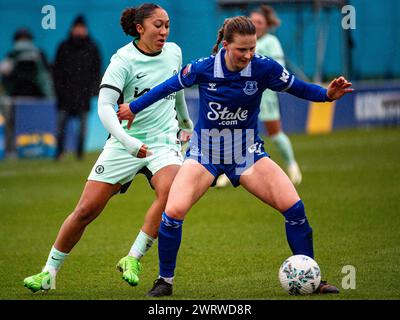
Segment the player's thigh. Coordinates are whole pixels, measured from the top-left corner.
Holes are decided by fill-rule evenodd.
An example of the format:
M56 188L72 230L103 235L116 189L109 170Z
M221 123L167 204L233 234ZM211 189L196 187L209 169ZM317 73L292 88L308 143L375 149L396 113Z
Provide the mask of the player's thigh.
M178 219L184 219L185 216L190 209L201 197L208 189L211 185L215 178L205 167L196 161L188 158L184 163L178 172L173 182L170 190L166 207L166 211L170 217Z
M79 201L74 211L74 213L80 217L81 219L91 221L97 217L102 211L108 202L110 198L120 190L121 186L120 184L112 184L96 181L88 180L86 183L83 191Z
M172 164L164 167L159 170L155 173L151 179L151 183L155 190L157 198L163 199L167 200L168 194L174 179L178 172L181 166L182 165Z
M183 157L180 151L180 148L176 145L169 145L171 146L160 147L154 150L154 154L148 160L147 168L149 169L152 174L151 183L155 190L158 198L162 198L167 197L171 186L173 181L183 162Z
M135 158L123 149L118 149L106 148L100 154L90 173L80 200L74 212L84 217L85 216L98 215L103 209L111 197L120 191L122 185L133 179L133 177L141 167L144 164L142 159Z
M240 179L240 183L244 188L264 202L281 212L284 212L296 203L300 199L296 190L292 183L283 170L273 161L267 157L263 157L241 175Z

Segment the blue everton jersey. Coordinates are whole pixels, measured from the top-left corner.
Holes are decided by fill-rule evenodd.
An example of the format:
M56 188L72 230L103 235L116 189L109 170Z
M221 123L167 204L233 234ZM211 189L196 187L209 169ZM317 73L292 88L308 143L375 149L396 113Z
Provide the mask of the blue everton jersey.
M232 72L227 69L224 57L225 50L221 49L216 56L212 56L200 59L188 65L181 70L179 77L181 84L185 87L189 87L196 84L199 86L199 93L200 103L199 118L195 130L199 133L199 129L210 129L215 128L220 130L227 128L232 130L237 129L253 129L256 136L258 132L257 126L260 103L263 91L267 88L280 92L289 89L294 80L294 76L288 73L288 71L275 61L265 56L255 55L247 67L240 71L236 72Z
M186 66L177 74L151 90L136 100L130 103L129 107L133 113L137 113L146 108L158 100L182 89L197 84L199 88L199 118L190 142L187 156L194 157L203 164L207 161L216 164L221 160L226 164L234 163L239 164L244 161L255 160L265 154L262 141L258 136L257 120L260 109L260 104L263 91L268 88L279 92L286 91L301 98L313 101L321 102L328 101L327 90L323 87L298 80L277 62L265 56L255 55L249 64L242 70L235 72L228 71L225 62L225 50L221 49L215 57L202 58Z

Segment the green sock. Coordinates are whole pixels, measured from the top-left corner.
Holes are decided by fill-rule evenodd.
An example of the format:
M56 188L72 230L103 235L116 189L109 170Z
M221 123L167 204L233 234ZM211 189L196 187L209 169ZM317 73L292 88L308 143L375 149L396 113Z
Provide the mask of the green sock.
M141 230L138 235L133 245L132 246L128 255L134 257L138 259L141 259L154 243L155 239L145 233Z
M274 135L270 136L271 140L277 148L279 151L285 162L287 166L295 162L294 152L293 151L292 145L288 137L284 132L280 131L280 132Z
M65 259L68 255L67 253L64 253L58 250L53 246L50 252L45 266L43 270L44 271L49 271L54 277L58 271L63 263Z

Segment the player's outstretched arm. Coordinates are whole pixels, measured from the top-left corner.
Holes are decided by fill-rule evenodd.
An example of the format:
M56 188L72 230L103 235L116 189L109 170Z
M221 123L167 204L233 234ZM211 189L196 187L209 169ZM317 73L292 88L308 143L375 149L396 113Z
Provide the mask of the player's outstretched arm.
M320 86L316 84L304 82L304 81L294 78L291 86L285 91L300 98L316 102L323 102L336 100L340 98L345 94L354 91L354 89L349 87L351 87L353 83L348 82L345 78L341 76L330 83L327 89Z
M183 90L177 92L175 105L180 129L184 130L188 132L193 132L193 123L190 118Z
M157 101L175 92L180 90L184 88L179 79L179 74L177 74L158 85L146 93L142 96L128 104L120 104L119 109L117 113L119 120L128 120L128 129L129 129L135 117L135 114L148 107Z

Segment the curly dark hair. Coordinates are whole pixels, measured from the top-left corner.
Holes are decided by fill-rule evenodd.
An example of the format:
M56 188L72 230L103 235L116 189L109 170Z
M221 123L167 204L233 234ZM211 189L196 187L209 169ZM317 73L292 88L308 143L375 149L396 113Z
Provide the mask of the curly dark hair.
M163 9L159 5L151 3L145 3L140 6L136 8L132 7L133 8L128 8L123 11L120 19L120 23L123 30L125 34L129 35L136 38L140 37L140 36L136 28L137 24L143 25L143 21L147 18L151 16L155 9Z

